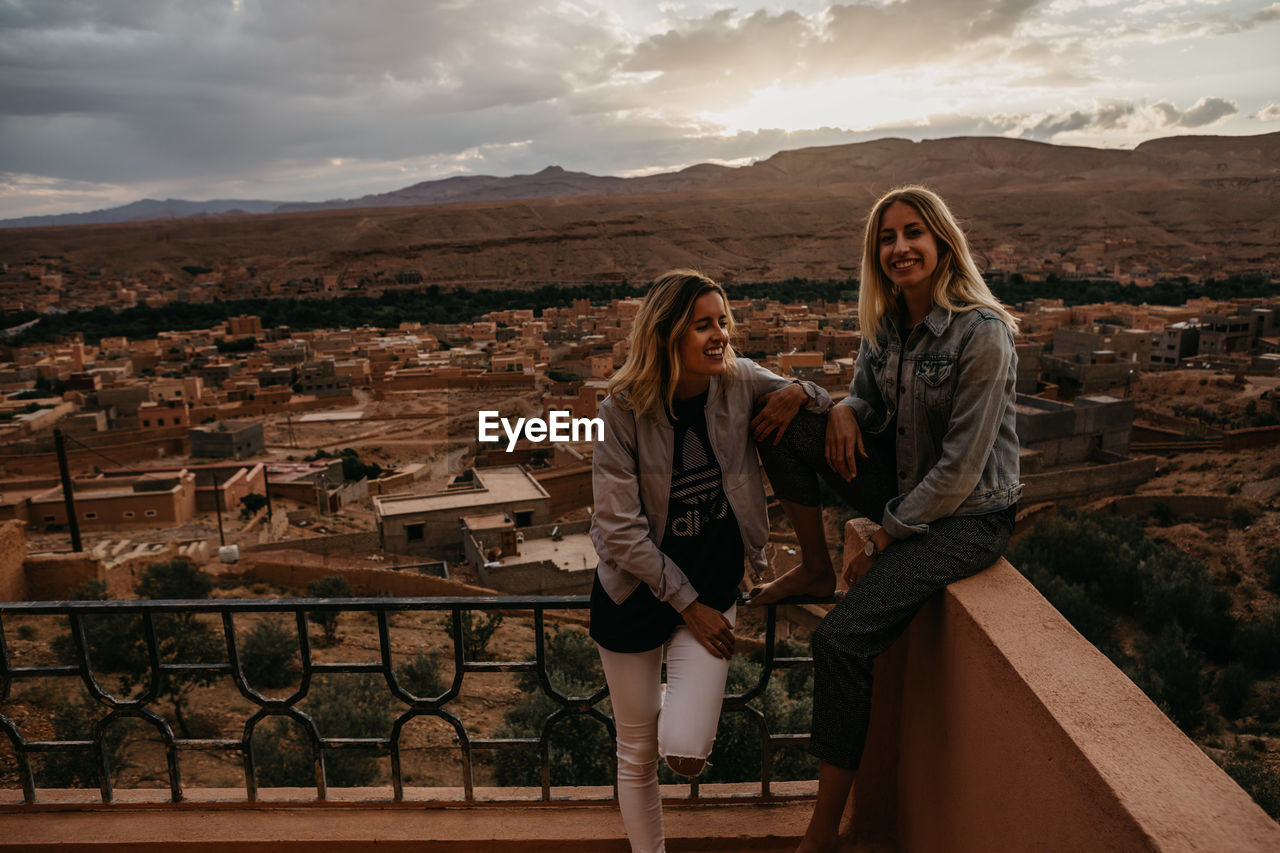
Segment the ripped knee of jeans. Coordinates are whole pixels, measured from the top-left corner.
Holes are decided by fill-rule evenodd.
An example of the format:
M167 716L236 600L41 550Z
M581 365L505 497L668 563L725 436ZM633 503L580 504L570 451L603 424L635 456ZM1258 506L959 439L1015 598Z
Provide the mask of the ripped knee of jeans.
M682 776L694 778L700 775L706 764L707 759L687 756L670 756L664 756L665 762L672 771Z

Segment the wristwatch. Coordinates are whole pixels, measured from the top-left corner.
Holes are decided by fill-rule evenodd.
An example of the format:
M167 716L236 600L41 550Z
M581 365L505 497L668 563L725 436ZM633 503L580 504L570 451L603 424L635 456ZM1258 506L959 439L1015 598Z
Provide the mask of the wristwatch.
M874 536L867 539L864 546L864 555L873 559L877 557L881 550L877 545Z

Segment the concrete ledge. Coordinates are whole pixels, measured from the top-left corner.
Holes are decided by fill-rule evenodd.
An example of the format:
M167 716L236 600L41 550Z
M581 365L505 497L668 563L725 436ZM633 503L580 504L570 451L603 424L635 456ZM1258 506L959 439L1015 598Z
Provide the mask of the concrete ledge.
M1015 568L1002 559L988 570L956 584L927 604L913 623L896 664L902 668L896 775L897 800L893 831L901 851L1080 851L1084 850L1245 852L1280 851L1280 827L1106 658L1074 630Z
M389 789L336 789L329 801L297 802L306 792L296 788L265 792L279 801L247 804L240 789L195 789L182 804L167 803L162 790L122 791L119 803L101 805L93 791L41 791L43 804L22 807L9 802L0 808L0 850L111 853L152 850L233 853L376 850L397 853L524 853L610 853L630 850L610 787L552 789L567 801L511 803L511 796L537 796L537 789L477 790L477 798L503 796L505 801L466 803L441 797L461 795L453 789L406 789L405 803L385 803ZM792 851L800 839L812 809L813 782L775 783L776 800L763 803L731 799L758 791L758 785L705 785L699 800L687 800L688 786L664 786L665 823L670 851Z

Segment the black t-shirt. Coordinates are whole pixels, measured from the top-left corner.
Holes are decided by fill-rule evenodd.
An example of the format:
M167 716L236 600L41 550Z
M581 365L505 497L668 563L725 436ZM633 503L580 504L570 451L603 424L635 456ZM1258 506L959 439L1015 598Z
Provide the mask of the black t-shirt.
M721 472L708 437L705 416L706 392L696 397L675 402L670 418L674 431L674 455L666 525L660 547L663 553L680 566L698 593L699 601L722 612L734 604L744 569L744 548L736 518L724 493ZM616 605L604 591L597 576L591 595L591 636L605 648L617 652L644 652L663 645L683 620L670 604L657 600L647 584L641 583L625 601Z

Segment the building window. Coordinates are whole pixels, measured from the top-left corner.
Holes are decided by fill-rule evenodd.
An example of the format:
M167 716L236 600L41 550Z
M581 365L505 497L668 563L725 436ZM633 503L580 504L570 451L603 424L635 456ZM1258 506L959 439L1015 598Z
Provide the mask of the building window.
M43 517L43 522L47 524L56 522L56 517L52 515L47 515Z
M425 523L405 524L406 537L408 541L423 541L425 538Z
M533 511L518 511L514 513L515 519L515 523L517 527L526 527L532 525L533 521Z
M157 514L156 510L151 510L149 509L144 511L144 515L147 517L153 517Z
M149 420L144 420L143 423L144 428L149 428L151 425Z
M94 520L98 517L96 512L85 512L83 516L85 520Z
M125 519L131 519L135 517L134 511L124 511L122 514Z

